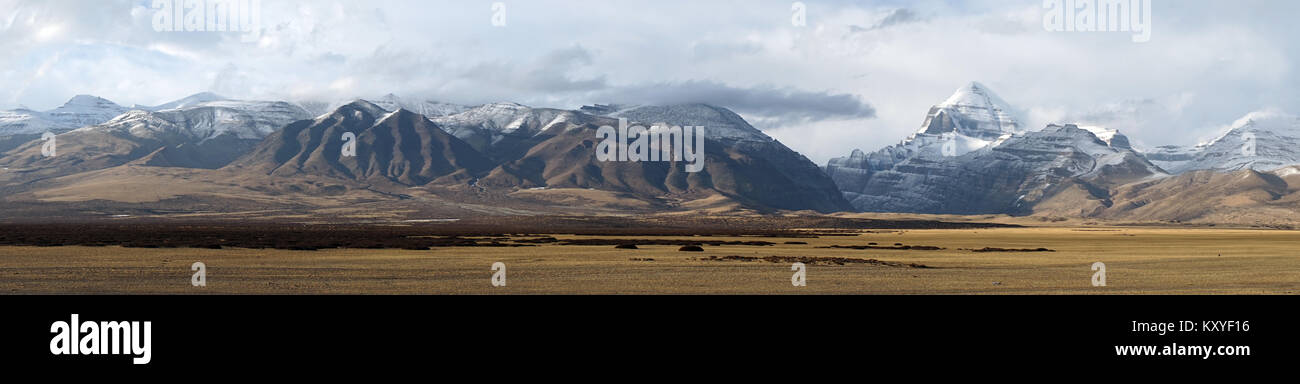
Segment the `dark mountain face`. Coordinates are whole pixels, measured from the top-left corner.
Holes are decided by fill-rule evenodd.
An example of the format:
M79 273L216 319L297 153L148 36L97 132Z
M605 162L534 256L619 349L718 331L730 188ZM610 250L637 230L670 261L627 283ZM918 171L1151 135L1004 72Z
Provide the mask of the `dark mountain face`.
M822 212L852 211L851 206L832 180L812 161L753 127L740 116L728 109L704 104L683 104L668 106L650 106L627 109L610 115L650 124L704 127L707 142L706 149L706 158L706 171L715 164L720 165L719 176L714 178L715 186L760 201L766 206L784 209L810 209Z
M696 173L687 172L683 161L640 162L600 161L595 158L596 148L602 139L596 135L601 125L618 126L618 120L612 117L589 115L577 112L568 112L574 116L530 135L537 142L516 160L505 162L483 179L481 186L504 188L588 188L630 193L643 197L687 200L715 195L721 195L750 207L760 209L812 210L830 212L848 210L849 206L832 182L809 160L751 127L737 116L723 121L733 124L737 121L744 125L721 126L716 119L692 119L693 113L701 110L693 107L684 111L670 107L655 107L658 113L643 113L636 116L652 123L640 123L645 126L661 123L679 126L705 126L704 170Z
M304 174L324 175L369 182L387 181L410 186L465 180L489 170L494 164L466 143L447 133L423 116L404 110L388 112L370 102L358 101L341 107L330 114L313 120L298 121L271 135L250 153L228 167L249 169L277 176ZM355 156L343 156L344 133L355 135Z
M640 196L688 199L701 198L717 193L751 207L798 210L809 209L827 212L842 210L842 200L833 199L839 195L833 190L823 194L810 194L808 188L797 184L797 180L781 174L782 164L772 161L785 155L771 147L750 145L726 146L717 141L705 139L703 172L691 173L686 171L686 163L681 161L646 162L600 161L594 157L595 148L601 140L595 136L596 126L589 125L576 129L560 127L546 140L535 146L521 159L503 164L482 180L480 184L487 187L554 188L585 188L632 193Z
M0 136L0 158L4 157L6 152L32 141L38 139L42 136L38 134L22 134L18 135L14 135Z

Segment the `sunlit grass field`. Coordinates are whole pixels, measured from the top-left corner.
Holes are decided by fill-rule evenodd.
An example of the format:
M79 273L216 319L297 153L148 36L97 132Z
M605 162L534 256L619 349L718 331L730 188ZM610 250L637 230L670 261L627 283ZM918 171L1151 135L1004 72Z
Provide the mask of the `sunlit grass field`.
M1004 229L865 231L857 235L808 238L710 237L603 237L624 240L651 239L769 241L771 246L735 245L703 246L704 252L680 252L679 246L641 245L635 250L612 247L544 244L527 247L445 247L425 251L352 249L308 251L237 249L156 249L109 247L0 247L0 294L649 294L1294 294L1300 291L1300 231L1102 227L1083 228L1010 228ZM872 259L886 263L807 263L805 287L792 286L792 263L762 261L767 256ZM936 246L942 250L832 249L828 246L864 246L874 242L881 246ZM1097 261L1106 264L1106 287L1093 287L1091 265ZM506 264L506 287L493 287L491 266L497 262ZM206 287L192 287L192 263L206 264ZM987 247L1007 249L1049 249L1054 252L973 252ZM756 257L760 260L709 260L729 256ZM602 237L557 235L556 239L594 239Z

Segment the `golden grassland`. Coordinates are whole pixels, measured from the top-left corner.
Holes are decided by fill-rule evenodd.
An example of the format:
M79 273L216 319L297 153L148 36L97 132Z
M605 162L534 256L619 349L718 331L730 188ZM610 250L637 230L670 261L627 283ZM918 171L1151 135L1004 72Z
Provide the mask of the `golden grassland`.
M425 251L350 249L308 251L233 249L149 249L110 247L0 247L0 294L1292 294L1300 292L1300 231L1118 227L1056 228L866 231L855 236L825 236L818 238L697 237L606 237L612 239L754 240L775 242L777 246L704 245L705 252L679 252L678 246L644 245L633 251L611 247L544 244L534 247L447 247ZM706 260L711 256L781 256L874 259L890 263L923 264L929 268L870 264L808 264L806 287L793 287L790 262ZM882 245L939 246L944 250L866 250L817 248L834 245L859 246L873 242ZM202 262L207 266L207 287L191 287L191 263ZM507 264L507 287L491 286L491 265L497 261ZM1092 287L1092 263L1103 262L1107 268L1107 287ZM1048 248L1056 252L972 252L985 247L1012 249ZM562 240L599 236L554 236Z

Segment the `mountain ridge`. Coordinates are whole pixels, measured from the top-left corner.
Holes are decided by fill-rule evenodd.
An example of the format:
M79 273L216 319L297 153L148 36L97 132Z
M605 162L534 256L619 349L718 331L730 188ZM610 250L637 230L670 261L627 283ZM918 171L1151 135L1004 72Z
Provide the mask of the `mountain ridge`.
M1089 192L1089 196L1105 201L1106 189L1127 182L1164 175L1164 171L1131 148L1127 137L1115 130L1071 124L1051 125L1039 131L1024 131L1008 104L981 83L971 82L929 110L920 130L900 143L871 153L856 150L848 157L834 158L827 163L826 171L857 210L871 212L905 212L945 214L1032 213L1034 204L1061 191L1062 185L1075 185Z
M873 152L858 151L829 161L824 170L723 107L699 103L656 105L593 105L570 110L500 102L470 107L432 101L412 102L392 94L370 101L359 98L318 114L297 103L234 100L204 92L156 106L124 108L102 98L79 94L52 113L21 110L0 113L12 122L24 119L58 128L59 157L42 157L39 134L0 136L0 188L36 193L54 184L66 191L90 189L67 183L102 182L111 175L193 175L198 178L239 175L237 185L263 201L287 194L309 200L360 193L371 198L430 199L453 205L494 204L504 212L519 206L532 210L573 209L663 211L706 209L716 212L847 211L955 214L997 214L1149 221L1247 220L1283 221L1300 183L1300 118L1275 110L1255 111L1230 125L1220 137L1194 149L1169 146L1139 152L1119 130L1084 124L1052 124L1038 130L1026 130L1015 108L982 83L970 82L928 110L919 129L898 143ZM597 127L618 125L621 118L634 125L705 126L705 171L686 173L679 162L601 162L593 158ZM342 157L342 132L356 134L357 157ZM1248 134L1254 135L1256 155L1239 154ZM117 110L126 110L97 124L66 129L71 125L98 120Z

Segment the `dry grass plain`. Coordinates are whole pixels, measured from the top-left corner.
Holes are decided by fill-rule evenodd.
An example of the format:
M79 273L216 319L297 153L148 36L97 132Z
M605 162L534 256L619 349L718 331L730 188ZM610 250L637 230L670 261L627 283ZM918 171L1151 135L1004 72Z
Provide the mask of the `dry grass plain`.
M561 236L557 239L731 240L775 242L774 246L721 245L704 247L704 252L678 252L678 246L644 245L633 251L606 245L594 246L544 244L533 247L443 247L425 251L403 250L335 249L304 251L265 249L153 249L110 247L0 247L0 294L1294 294L1300 291L1300 231L1126 227L1050 228L864 231L856 236L825 236L818 238ZM792 287L790 262L705 260L711 256L781 256L874 259L889 263L922 264L929 268L875 264L808 264L807 287ZM827 249L831 245L862 246L873 242L881 245L938 246L943 250ZM207 265L207 287L191 287L191 263L202 261ZM497 261L507 264L507 287L492 287L490 266ZM1092 262L1106 263L1108 287L1091 287ZM972 252L987 247L1014 249L1048 248L1056 252Z

